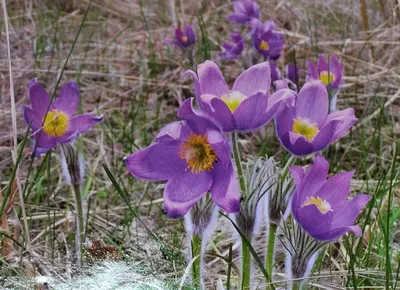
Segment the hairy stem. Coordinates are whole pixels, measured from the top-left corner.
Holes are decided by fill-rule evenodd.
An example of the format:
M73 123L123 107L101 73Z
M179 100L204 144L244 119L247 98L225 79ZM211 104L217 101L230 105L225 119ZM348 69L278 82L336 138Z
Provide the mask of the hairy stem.
M236 168L237 168L237 172L239 179L241 192L243 195L246 191L246 188L243 174L243 170L241 162L240 154L237 139L237 134L236 132L232 132L231 134L231 138L233 154L235 162Z
M250 250L246 243L242 240L242 266L241 264L242 270L242 275L241 290L250 290L250 286L251 268L251 255Z
M195 261L193 262L192 267L192 282L194 289L200 289L201 283L201 257L202 239L200 235L193 235L192 237L191 244L192 258L193 258L197 257Z
M273 223L270 223L269 228L268 236L268 240L266 256L266 270L268 274L269 281L265 281L268 283L268 282L272 282L272 270L274 262L274 257L275 241L277 229L277 224ZM269 289L269 285L268 287L265 289Z
M84 242L85 234L84 236L83 207L80 185L72 185L73 188L75 200L75 205L77 213L76 224L75 241L76 249L77 265L80 266L82 265L82 245Z

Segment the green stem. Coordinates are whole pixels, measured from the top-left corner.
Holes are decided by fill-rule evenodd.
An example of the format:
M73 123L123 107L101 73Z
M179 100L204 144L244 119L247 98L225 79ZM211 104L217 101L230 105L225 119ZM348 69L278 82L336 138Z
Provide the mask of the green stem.
M193 235L192 238L191 242L192 258L198 257L194 261L192 265L192 282L194 289L200 289L201 281L201 275L200 271L201 263L201 254L202 240L201 236L197 235Z
M293 281L293 283L292 290L301 290L301 283L298 281Z
M281 176L281 180L284 181L288 173L288 170L291 165L293 165L296 159L296 156L295 155L291 155L291 157L289 159L286 163L282 171Z
M242 240L242 277L241 290L250 290L250 285L251 267L251 255L250 250L246 243Z
M75 239L76 247L77 265L80 266L82 265L82 246L84 242L85 237L84 233L83 210L82 198L81 193L81 189L79 184L75 185L73 185L73 190L75 197L76 209L77 213L76 226L76 232Z
M236 167L237 168L237 172L239 179L240 184L240 188L243 195L246 191L246 187L244 179L243 170L241 162L240 154L237 139L237 134L236 132L232 132L231 134L231 138L233 153L234 158Z
M274 257L275 243L277 228L277 224L273 223L270 223L269 227L268 238L267 250L266 257L266 270L268 274L269 281L265 281L268 282L272 282L272 272L274 261ZM269 289L268 285L267 287L266 289Z

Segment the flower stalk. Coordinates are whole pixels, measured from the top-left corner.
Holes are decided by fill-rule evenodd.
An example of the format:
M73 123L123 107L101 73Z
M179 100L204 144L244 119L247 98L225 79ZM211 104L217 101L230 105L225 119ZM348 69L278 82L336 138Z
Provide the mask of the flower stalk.
M266 270L268 274L269 281L266 282L271 282L272 280L272 271L274 260L275 241L276 237L277 229L277 224L273 223L272 222L269 226L268 235L267 247L266 260ZM268 285L266 289L269 289Z
M242 266L241 264L242 270L242 274L241 289L244 290L250 290L250 286L251 268L251 254L250 250L245 241L244 242L242 237Z
M192 286L196 289L201 289L201 276L200 278L201 272L201 260L202 242L202 238L200 235L194 234L192 237L191 242L191 246L192 258L195 259L192 265Z
M242 194L246 191L246 187L244 177L243 170L241 162L240 153L237 140L237 134L236 132L232 132L231 135L232 149L235 163L239 180L240 186L240 187Z

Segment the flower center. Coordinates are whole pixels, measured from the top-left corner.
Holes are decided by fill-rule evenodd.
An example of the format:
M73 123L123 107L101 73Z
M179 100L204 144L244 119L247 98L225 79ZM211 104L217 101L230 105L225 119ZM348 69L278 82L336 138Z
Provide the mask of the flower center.
M234 91L226 95L221 96L221 98L226 104L229 108L231 112L234 112L241 103L241 102L247 98L248 97L238 91Z
M214 164L218 159L217 155L209 143L206 134L201 135L195 134L191 134L183 144L179 152L180 158L186 160L188 165L187 169L190 169L192 173L197 174L205 170L209 171L213 168Z
M301 207L305 207L311 205L315 205L322 214L325 214L330 211L333 211L329 202L325 200L322 200L318 195L316 198L314 197L309 198L308 196L307 200L301 205Z
M327 84L331 83L335 81L335 75L331 72L325 71L321 71L319 75L319 79L325 84L323 85L329 85Z
M303 136L311 142L319 132L319 131L318 127L316 123L312 123L308 118L304 118L298 117L294 119L294 121L292 131Z
M182 36L181 39L185 44L188 40L188 37L186 36Z
M67 115L63 112L56 109L52 109L54 110L48 112L44 121L43 130L46 134L52 137L59 137L63 135L67 130L69 123L69 119Z
M269 50L269 46L267 42L263 40L262 40L259 45L259 49L264 50L262 51L267 51Z

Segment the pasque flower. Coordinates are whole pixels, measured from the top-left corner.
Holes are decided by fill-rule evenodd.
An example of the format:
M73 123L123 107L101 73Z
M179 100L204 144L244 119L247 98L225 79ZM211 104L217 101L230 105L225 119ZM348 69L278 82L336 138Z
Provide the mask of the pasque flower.
M292 203L292 212L294 217L304 230L315 239L325 241L335 240L339 238L344 234L351 231L357 235L361 235L361 230L359 225L353 225L356 219L370 199L369 195L362 194L356 195L351 201L346 201L350 191L350 184L354 171L346 172L335 175L328 179L326 179L329 169L329 163L322 155L318 155L306 173L302 167L294 166L290 167L290 171L296 183L296 188Z
M284 47L285 41L283 35L274 31L275 29L275 23L271 21L264 22L264 24L258 21L253 21L253 28L251 33L252 37L252 43L255 49L264 56L269 59L276 60L281 56L283 45Z
M197 67L197 74L191 70L187 72L193 76L195 83L195 91L197 100L202 111L196 111L197 114L207 116L215 122L225 132L251 130L265 125L274 115L279 108L282 101L284 101L286 96L291 97L293 95L281 94L282 93L269 95L271 80L271 71L268 62L255 65L243 72L236 80L231 90L226 83L219 68L214 62L207 61Z
M334 90L334 91L338 90L342 82L344 68L340 63L336 55L331 56L329 59L329 64L324 55L319 55L317 64L316 65L311 61L307 61L308 79L321 80L328 90Z
M289 80L295 84L297 84L299 83L300 75L300 71L298 66L294 64L290 64L285 67L286 75L286 76Z
M237 58L242 52L244 48L244 40L240 33L232 33L231 36L231 43L225 43L222 45L226 52L217 56L218 59L226 59L233 60Z
M259 7L255 1L251 0L238 0L233 2L233 5L234 13L228 16L228 19L233 22L240 24L248 24L254 19L259 19L260 17L260 12Z
M287 102L277 114L275 118L276 126L276 131L282 145L293 154L298 156L305 155L323 150L331 143L344 136L357 119L352 108L347 109L328 114L328 95L325 85L320 81L308 81L298 93L295 104ZM288 89L282 89L277 92L287 92L289 95ZM293 95L295 93L289 90Z
M51 102L49 95L36 80L32 80L29 87L29 95L31 108L23 106L24 114L24 118L27 124L31 124L31 128L34 132L34 138L35 142L34 149L34 156L38 156L53 148L58 144L68 143L79 137L79 135L91 129L94 125L103 120L102 116L97 117L89 114L76 115L79 104L79 88L75 82L70 82L62 87L58 98L53 102Z
M186 100L179 109L178 116L185 120L171 123L165 126L157 136L153 144L130 155L125 159L127 168L133 176L141 179L152 180L167 180L164 191L164 209L172 219L185 215L195 203L209 191L214 202L221 208L230 213L239 212L239 196L237 180L230 156L230 145L217 127L207 119L193 114L191 100Z
M269 61L271 72L271 81L274 82L278 80L280 80L281 76L281 74L278 68L275 64L274 61Z
M187 25L184 31L183 31L179 28L175 28L175 38L174 40L170 40L168 39L164 40L164 43L169 44L173 44L181 48L187 48L195 44L196 40L196 35L194 30L193 25Z

